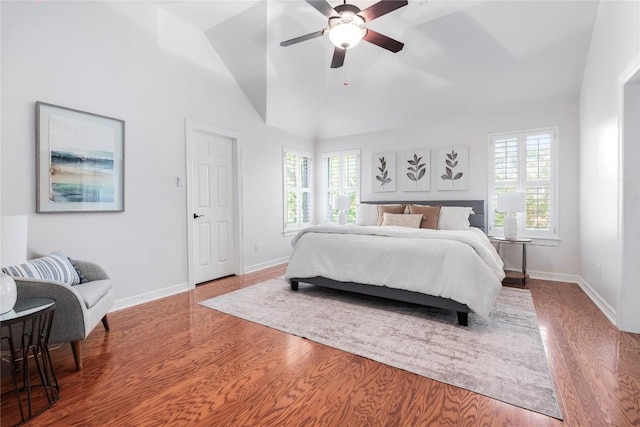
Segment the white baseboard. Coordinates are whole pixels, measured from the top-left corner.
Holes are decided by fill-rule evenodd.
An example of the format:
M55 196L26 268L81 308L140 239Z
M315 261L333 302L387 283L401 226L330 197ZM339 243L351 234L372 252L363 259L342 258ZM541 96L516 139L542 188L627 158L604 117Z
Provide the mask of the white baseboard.
M187 282L171 286L161 289L134 296L116 300L109 313L132 307L141 304L162 298L184 292L189 290L188 282Z
M245 266L245 274L254 272L271 267L283 264L288 262L290 257L284 257L253 265L249 266Z
M534 271L527 271L529 277L536 279L555 281L562 282L576 283L585 293L612 324L616 326L616 312L580 275L573 275L557 273L553 273Z
M533 271L528 271L529 278L562 282L577 283L578 285L612 324L616 326L616 311L584 280L581 276L568 274ZM134 296L116 300L110 311L110 313L162 298L184 292L189 291L188 281L180 284ZM245 267L245 274L253 272L283 264L289 261L289 256L276 259Z
M587 283L584 279L580 277L580 281L577 283L580 287L594 303L610 322L615 326L616 324L616 311Z
M536 271L527 271L528 277L535 279L555 281L573 283L579 284L581 280L582 280L580 276L560 273L555 273Z
M148 302L184 292L189 291L188 281L183 283L156 290L142 294L116 300L113 306L109 312L114 312ZM245 274L254 272L271 267L283 264L289 261L289 256L245 267Z

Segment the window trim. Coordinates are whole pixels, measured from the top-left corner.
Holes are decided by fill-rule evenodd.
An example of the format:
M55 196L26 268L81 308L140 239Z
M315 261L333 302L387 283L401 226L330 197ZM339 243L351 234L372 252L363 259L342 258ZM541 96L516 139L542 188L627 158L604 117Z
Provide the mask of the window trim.
M518 151L519 155L518 164L519 177L517 183L518 191L523 191L527 180L519 173L526 170L526 150L522 142L528 135L544 133L548 133L552 135L551 148L551 172L550 198L552 205L550 219L550 227L549 231L526 229L526 213L516 213L518 221L518 236L544 241L560 240L559 215L559 131L558 125L547 127L489 134L488 139L488 168L487 227L489 236L500 236L504 234L504 228L494 226L495 216L495 208L494 204L495 196L495 149L493 143L495 139L512 136L518 138Z
M343 164L342 160L344 156L355 155L356 159L356 168L357 182L355 188L355 193L356 195L355 200L356 204L360 202L361 172L361 162L360 149L351 149L347 150L342 150L323 153L322 164L323 169L322 186L322 223L335 224L338 222L329 222L326 216L326 209L330 202L327 198L327 193L329 192L327 170L327 162L329 157L340 156L341 159L340 164L340 188L338 191L341 195L344 191L343 178L343 169L342 171Z
M282 156L283 190L283 236L292 236L300 230L313 224L314 216L314 161L312 153L289 147L283 146ZM296 156L297 180L298 185L295 189L298 194L305 192L309 192L310 208L310 218L309 222L301 222L300 220L294 224L287 224L287 217L288 210L287 195L290 188L287 181L287 154L292 154ZM308 189L303 191L300 185L301 181L300 176L300 160L303 158L309 158L309 185ZM297 208L298 210L298 218L302 219L301 210L301 205L299 201Z

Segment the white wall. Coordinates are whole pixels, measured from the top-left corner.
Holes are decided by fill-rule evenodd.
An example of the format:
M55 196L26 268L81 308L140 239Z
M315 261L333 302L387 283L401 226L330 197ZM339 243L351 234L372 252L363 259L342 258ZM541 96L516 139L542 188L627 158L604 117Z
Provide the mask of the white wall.
M528 268L531 272L560 274L573 276L579 273L577 216L578 216L578 116L577 102L565 101L551 105L525 106L520 110L498 111L486 111L470 117L462 117L446 122L430 122L426 117L424 125L323 140L317 142L316 157L321 160L324 152L357 148L361 148L361 200L408 200L487 199L488 135L494 133L558 126L560 147L559 180L560 208L559 231L561 240L558 246L530 246L528 252ZM469 191L436 191L436 169L432 167L431 192L395 192L373 193L371 182L371 160L374 153L389 151L399 152L419 148L431 148L432 161L439 148L455 145L469 145ZM508 252L520 250L516 245L505 245L505 254L510 262L514 258L513 267L519 268L519 255Z
M236 132L243 147L245 264L249 270L290 255L289 239L282 238L282 144L312 151L313 142L266 126L203 34L147 2L52 2L2 2L1 26L2 130L2 214L28 214L30 218L29 248L34 252L45 253L58 249L73 257L95 261L104 266L114 279L116 298L121 301L130 301L180 288L187 282L186 203L185 189L176 186L176 176L185 176L185 118ZM35 214L35 101L41 101L125 120L125 148L126 200L124 213L99 214ZM259 254L254 251L255 242L262 246Z
M581 275L595 293L595 297L612 315L618 305L621 286L619 240L619 190L620 186L619 129L619 115L620 97L618 77L628 65L640 56L640 2L602 1L599 6L580 95L580 203Z

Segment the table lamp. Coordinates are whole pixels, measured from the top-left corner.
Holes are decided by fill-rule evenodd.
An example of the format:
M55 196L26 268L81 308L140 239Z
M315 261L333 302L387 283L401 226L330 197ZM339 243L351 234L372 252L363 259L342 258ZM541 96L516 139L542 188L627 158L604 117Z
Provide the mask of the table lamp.
M334 195L333 205L334 209L338 211L338 223L342 225L346 224L346 215L345 211L349 210L351 206L351 201L349 196L345 195Z
M24 215L3 215L0 219L0 239L1 243L0 252L0 265L3 267L25 263L27 256L27 250L28 216ZM12 277L0 271L0 314L8 312L12 310L15 304L17 297L17 290L15 282Z
M516 214L517 213L525 212L526 206L526 194L521 192L516 193L508 193L498 194L497 199L497 212L508 214L504 217L504 236L508 239L517 239L518 225Z

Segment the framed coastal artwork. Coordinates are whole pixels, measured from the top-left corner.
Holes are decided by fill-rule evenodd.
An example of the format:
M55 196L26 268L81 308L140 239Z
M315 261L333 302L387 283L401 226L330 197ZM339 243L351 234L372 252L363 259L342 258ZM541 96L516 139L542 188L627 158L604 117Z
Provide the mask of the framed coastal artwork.
M396 192L396 152L385 152L372 155L372 192Z
M468 146L453 146L439 149L436 160L437 176L437 189L440 191L463 190L468 190Z
M419 191L430 191L431 187L431 167L430 150L426 149L404 151L402 154L400 178L402 186L402 190L406 192Z
M124 120L99 115L36 101L36 212L41 213L99 212L124 212Z

